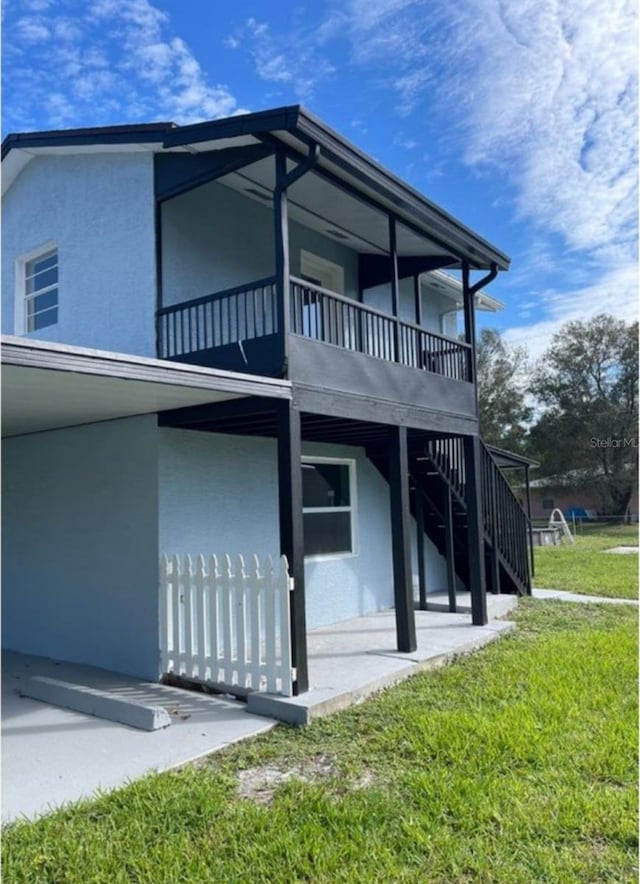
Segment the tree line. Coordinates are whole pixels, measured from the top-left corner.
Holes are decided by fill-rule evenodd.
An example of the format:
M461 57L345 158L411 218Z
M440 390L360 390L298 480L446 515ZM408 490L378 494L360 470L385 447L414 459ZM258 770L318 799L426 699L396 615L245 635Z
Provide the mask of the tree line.
M510 345L497 330L483 329L478 339L477 356L480 430L486 442L521 454L540 462L534 476L578 490L587 488L601 499L603 512L614 515L624 514L638 479L638 323L627 324L606 313L589 320L568 322L553 336L547 349L537 361L531 363L525 347Z

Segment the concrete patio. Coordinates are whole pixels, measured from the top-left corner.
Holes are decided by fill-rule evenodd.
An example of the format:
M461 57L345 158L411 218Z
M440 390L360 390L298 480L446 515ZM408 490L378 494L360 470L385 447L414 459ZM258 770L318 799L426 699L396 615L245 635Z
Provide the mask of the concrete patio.
M22 816L37 817L65 803L92 796L98 790L114 789L150 772L167 770L274 727L276 718L298 725L355 703L426 668L438 666L493 641L514 627L509 621L498 620L518 603L514 596L488 597L491 622L485 627L471 626L467 598L459 597L461 612L416 611L418 647L415 653L405 654L395 651L395 612L387 611L309 632L310 691L300 697L288 698L252 693L247 704L224 697L207 695L138 680L98 669L8 652L3 653L2 682L2 818L4 823ZM172 726L151 733L19 696L20 685L34 675L52 677L167 709Z

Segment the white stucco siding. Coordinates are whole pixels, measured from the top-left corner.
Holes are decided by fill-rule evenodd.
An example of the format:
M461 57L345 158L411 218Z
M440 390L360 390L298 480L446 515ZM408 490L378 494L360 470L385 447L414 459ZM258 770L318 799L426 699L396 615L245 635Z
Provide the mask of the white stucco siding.
M29 334L38 339L153 357L155 353L155 310L156 288L154 230L153 159L151 153L107 153L75 156L40 156L33 159L17 178L5 196L3 204L2 259L2 329L4 333L20 333L15 324L16 260L48 243L57 246L59 262L59 314L57 323Z
M279 550L276 445L274 440L161 428L159 447L159 531L161 552L182 554L215 553L277 555ZM393 588L388 485L368 459L362 449L345 446L305 443L303 454L356 459L358 555L306 561L307 627L314 628L393 606ZM444 564L434 547L427 541L427 578L430 591L446 587Z
M163 305L168 306L271 276L275 274L274 222L272 210L222 184L214 182L168 201L162 206ZM343 267L345 272L345 295L357 296L357 254L339 243L291 220L289 237L291 274L300 275L300 251L304 249Z
M75 662L86 663L150 679L159 678L158 549L157 526L157 428L155 416L139 417L5 439L2 446L3 478L2 513L3 552L2 575L2 644L7 649Z

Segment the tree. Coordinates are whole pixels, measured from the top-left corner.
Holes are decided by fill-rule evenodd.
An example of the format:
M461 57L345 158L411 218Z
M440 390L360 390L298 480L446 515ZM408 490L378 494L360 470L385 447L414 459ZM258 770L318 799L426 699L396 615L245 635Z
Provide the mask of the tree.
M497 330L483 329L480 334L477 349L477 361L479 418L481 434L487 443L517 452L522 451L526 434L526 425L532 416L532 408L526 404L526 384L528 373L527 354L525 348L507 345Z
M606 513L624 515L637 478L638 362L638 322L629 325L604 313L587 321L568 322L553 338L550 345L538 364L533 378L532 389L542 408L541 416L531 430L531 450L541 462L541 476L562 476L566 487L587 486L600 494Z

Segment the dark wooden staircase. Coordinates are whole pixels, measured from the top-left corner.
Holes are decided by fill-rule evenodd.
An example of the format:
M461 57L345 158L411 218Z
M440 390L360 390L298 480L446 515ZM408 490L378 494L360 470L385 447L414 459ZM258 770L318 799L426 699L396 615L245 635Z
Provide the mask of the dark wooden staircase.
M465 587L469 588L469 574L465 472L463 441L460 437L435 438L413 432L409 444L409 472L412 514L423 526L424 533L447 560L453 551L454 567L450 580L453 584L453 571ZM494 593L511 593L526 595L531 593L529 550L529 526L526 514L486 446L481 443L481 472L482 512L487 590ZM366 453L388 481L387 457L379 448Z

